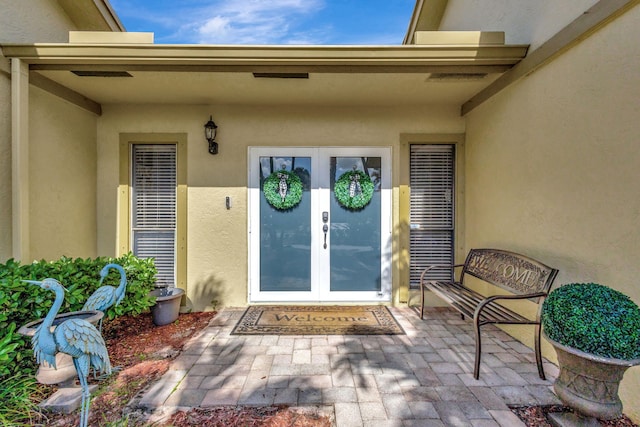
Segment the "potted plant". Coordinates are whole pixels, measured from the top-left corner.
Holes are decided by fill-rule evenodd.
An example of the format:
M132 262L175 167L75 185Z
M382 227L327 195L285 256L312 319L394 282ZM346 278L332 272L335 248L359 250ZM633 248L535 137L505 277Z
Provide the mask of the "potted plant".
M544 335L554 347L557 354L560 373L554 384L554 389L559 398L568 406L574 408L580 415L602 419L613 419L622 415L622 404L618 395L619 384L625 372L629 367L640 364L640 309L629 297L620 292L605 286L593 283L572 283L553 290L543 304L541 316Z
M149 293L149 296L155 297L155 303L151 306L151 310L153 323L157 326L163 326L173 322L177 319L179 315L181 299L184 294L184 290L176 287L158 287Z

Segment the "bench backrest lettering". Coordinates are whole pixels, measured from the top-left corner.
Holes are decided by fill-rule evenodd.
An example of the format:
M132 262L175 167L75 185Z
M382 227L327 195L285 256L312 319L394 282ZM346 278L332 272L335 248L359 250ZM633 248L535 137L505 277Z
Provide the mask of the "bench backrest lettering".
M548 292L557 272L558 271L529 258L521 255L506 251L490 249L474 249L469 252L463 271L463 280L466 273L518 295L540 292Z

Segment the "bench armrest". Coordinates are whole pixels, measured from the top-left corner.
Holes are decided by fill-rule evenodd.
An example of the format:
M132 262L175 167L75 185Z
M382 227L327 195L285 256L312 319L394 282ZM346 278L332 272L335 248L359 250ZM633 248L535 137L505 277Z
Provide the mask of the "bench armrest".
M495 295L487 298L480 302L476 308L474 312L474 319L477 319L485 306L495 301L500 300L516 300L534 298L538 298L547 296L547 293L543 292L539 292L535 293L518 295Z
M464 264L457 264L455 265L432 265L425 268L420 277L420 283L421 287L424 281L424 277L426 273L434 269L440 269L444 268L449 269L453 269L464 266Z

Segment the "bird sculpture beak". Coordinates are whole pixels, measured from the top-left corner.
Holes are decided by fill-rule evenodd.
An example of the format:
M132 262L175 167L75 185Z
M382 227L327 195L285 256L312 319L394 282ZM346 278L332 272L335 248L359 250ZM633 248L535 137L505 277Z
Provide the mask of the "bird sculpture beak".
M23 280L21 281L24 282L36 285L42 287L43 281L24 280ZM68 292L68 289L62 285L61 286L65 292Z

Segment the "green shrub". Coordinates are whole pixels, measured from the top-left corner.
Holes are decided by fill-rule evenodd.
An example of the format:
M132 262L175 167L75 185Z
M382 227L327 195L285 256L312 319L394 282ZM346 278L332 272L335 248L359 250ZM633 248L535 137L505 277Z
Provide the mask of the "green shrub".
M551 292L543 304L541 318L545 333L551 339L561 344L598 356L628 360L640 358L640 309L631 299L622 293L608 287L592 283L581 284L575 283L562 286Z
M10 366L16 363L19 353L15 351L22 343L23 340L19 338L20 336L15 333L16 326L14 322L8 325L8 329L4 337L0 341L0 378L11 374Z
M42 280L49 277L57 280L63 284L67 290L60 313L81 310L86 299L99 287L100 271L108 262L123 265L127 278L127 287L125 297L118 307L110 307L105 314L106 320L125 314L139 314L147 310L153 303L154 298L147 296L155 285L156 269L153 259L140 259L130 253L117 258L101 257L93 259L73 259L66 257L50 262L44 260L22 265L11 259L0 267L0 378L13 373L31 374L36 370L29 338L15 332L22 325L45 316L49 310L54 300L54 294L21 280ZM118 286L121 277L117 271L111 270L102 285Z

